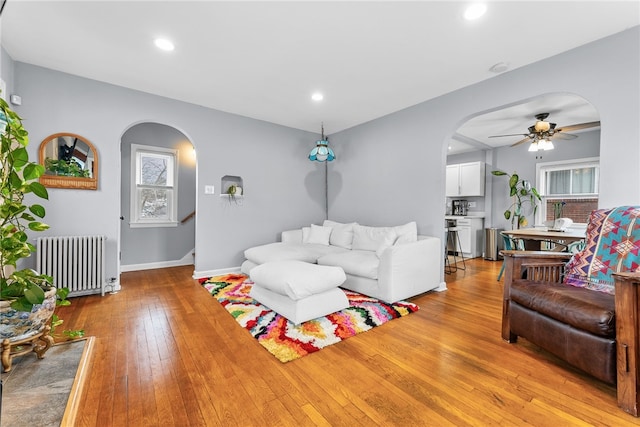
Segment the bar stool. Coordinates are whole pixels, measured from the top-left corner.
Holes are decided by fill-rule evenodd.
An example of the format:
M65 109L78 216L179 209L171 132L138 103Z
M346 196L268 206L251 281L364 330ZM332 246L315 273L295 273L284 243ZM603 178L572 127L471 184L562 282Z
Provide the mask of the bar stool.
M444 252L445 257L444 258L444 267L445 274L452 274L454 271L449 260L448 251L448 228L445 227Z
M451 244L454 264L456 269L451 271L466 270L465 258L462 251L461 244L458 231L459 231L459 227L447 227L447 252L448 254L449 241ZM462 267L459 267L457 261L459 255L462 262ZM457 248L455 247L457 243Z

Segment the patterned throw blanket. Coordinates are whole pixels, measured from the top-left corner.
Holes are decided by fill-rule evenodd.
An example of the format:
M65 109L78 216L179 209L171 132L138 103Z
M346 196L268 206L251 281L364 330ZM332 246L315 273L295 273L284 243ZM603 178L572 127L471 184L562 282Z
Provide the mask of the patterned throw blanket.
M564 283L579 287L584 287L594 290L614 294L614 280L612 274L618 272L640 270L640 206L622 206L617 208L596 210L592 212L587 229L585 249L574 255L565 268L565 274Z

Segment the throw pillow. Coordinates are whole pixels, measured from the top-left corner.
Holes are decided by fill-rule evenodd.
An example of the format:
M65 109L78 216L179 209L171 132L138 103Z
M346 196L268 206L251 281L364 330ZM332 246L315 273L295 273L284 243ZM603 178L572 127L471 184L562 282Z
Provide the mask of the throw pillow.
M395 244L401 244L408 243L417 242L418 238L417 237L417 225L415 221L408 223L404 225L394 227L394 231L395 230L398 237Z
M356 224L354 227L354 235L352 249L357 250L377 251L381 246L389 243L390 240L392 245L397 237L396 233L393 227L372 227Z
M391 247L395 245L397 242L395 233L390 233L386 235L384 240L376 250L376 254L378 258L382 258L381 257L383 253L386 249Z
M311 228L309 227L302 227L302 241L303 243L307 243L308 241Z
M329 245L329 241L332 230L332 227L325 227L312 224L308 232L307 239L304 239L304 227L303 230L303 243Z
M336 246L341 247L347 249L351 249L353 240L353 227L358 223L341 223L329 220L324 220L323 226L333 228L330 237L330 244Z

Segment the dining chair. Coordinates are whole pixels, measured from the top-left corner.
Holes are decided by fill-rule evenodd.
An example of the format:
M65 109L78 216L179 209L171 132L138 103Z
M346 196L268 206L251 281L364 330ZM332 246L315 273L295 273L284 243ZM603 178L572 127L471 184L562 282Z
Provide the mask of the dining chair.
M504 248L506 250L524 250L524 245L521 239L512 237L501 232L500 233L503 238ZM505 266L505 261L503 258L503 263L500 270L499 274L496 281L500 281L504 272Z

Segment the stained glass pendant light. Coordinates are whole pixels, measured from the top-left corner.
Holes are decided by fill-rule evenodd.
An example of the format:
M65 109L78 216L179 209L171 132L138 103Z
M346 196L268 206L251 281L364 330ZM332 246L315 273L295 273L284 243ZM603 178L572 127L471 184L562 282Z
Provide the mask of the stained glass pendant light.
M308 157L312 161L324 162L327 161L332 161L335 159L335 155L332 149L328 145L329 143L328 138L325 138L323 124L321 126L321 140L316 141L316 147L312 149Z

